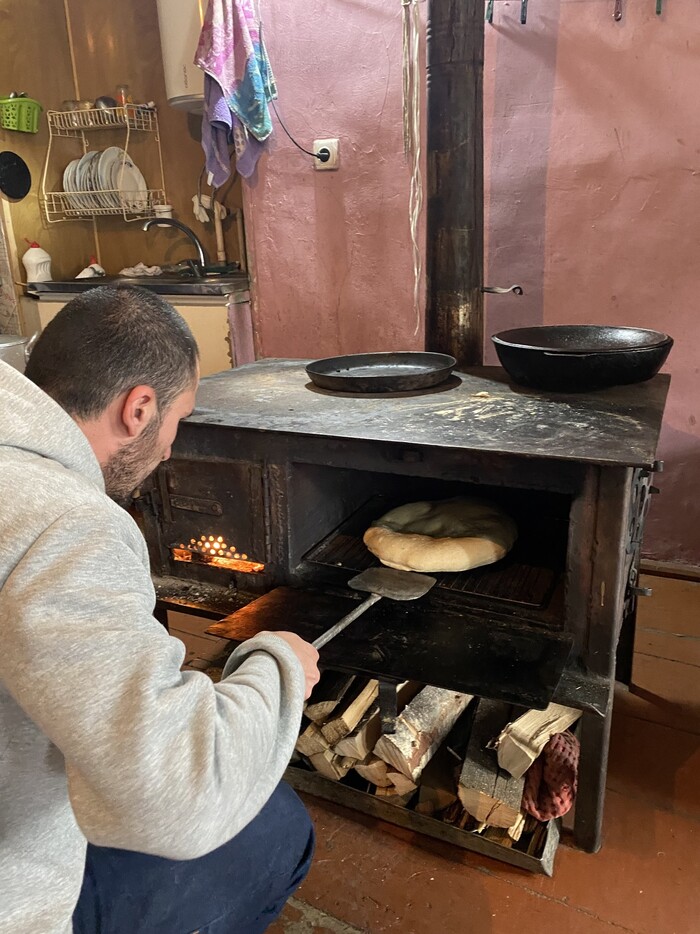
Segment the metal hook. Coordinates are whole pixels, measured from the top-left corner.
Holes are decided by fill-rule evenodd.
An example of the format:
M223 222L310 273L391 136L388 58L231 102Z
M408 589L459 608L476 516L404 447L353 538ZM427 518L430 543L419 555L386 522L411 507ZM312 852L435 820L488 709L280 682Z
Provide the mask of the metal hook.
M486 7L485 17L485 21L491 24L493 23L494 5L494 0L488 0Z
M517 295L523 295L523 288L519 285L513 285L510 287L482 287L481 291L485 293L498 294L506 294L511 292Z
M527 21L527 16L528 0L521 0L520 24L525 25Z
M621 20L623 15L622 6L622 0L615 0L615 3L613 13L613 18L617 23Z

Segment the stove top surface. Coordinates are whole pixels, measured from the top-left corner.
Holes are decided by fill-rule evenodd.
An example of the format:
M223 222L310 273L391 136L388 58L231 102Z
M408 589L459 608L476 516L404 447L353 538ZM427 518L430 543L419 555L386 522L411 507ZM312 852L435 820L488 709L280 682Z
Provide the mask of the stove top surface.
M651 467L654 461L670 377L661 374L646 382L591 393L563 394L524 389L510 384L504 371L497 367L481 367L454 374L447 382L428 391L370 395L327 392L311 384L304 368L309 361L268 359L203 379L198 393L196 410L186 422L192 425L221 425L250 430L461 449L616 466Z

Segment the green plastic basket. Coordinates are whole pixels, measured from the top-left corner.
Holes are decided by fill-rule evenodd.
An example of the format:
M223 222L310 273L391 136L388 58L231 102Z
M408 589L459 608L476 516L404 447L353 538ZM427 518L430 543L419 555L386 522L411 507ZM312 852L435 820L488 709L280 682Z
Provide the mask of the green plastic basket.
M30 98L0 98L0 125L3 129L35 134L38 130L39 118L42 108L38 102Z

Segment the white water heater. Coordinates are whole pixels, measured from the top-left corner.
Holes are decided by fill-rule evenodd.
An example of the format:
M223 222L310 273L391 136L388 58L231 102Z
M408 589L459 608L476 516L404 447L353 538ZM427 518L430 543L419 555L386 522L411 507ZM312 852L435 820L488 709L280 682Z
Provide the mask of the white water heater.
M204 72L193 63L201 31L207 0L157 0L158 13L166 90L168 104L178 109L194 112L201 112L203 108L204 90Z

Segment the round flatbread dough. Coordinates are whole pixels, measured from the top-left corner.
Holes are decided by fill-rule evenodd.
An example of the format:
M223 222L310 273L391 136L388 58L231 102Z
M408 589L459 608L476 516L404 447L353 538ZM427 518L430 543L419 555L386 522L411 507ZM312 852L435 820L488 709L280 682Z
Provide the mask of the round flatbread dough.
M396 569L423 572L457 572L494 563L506 555L517 539L517 528L513 520L496 505L482 500L469 498L456 498L434 502L423 501L406 504L390 511L372 524L362 537L366 546L383 564Z

